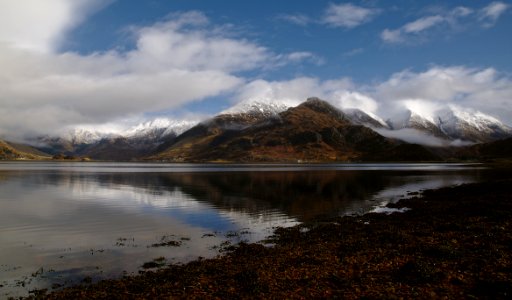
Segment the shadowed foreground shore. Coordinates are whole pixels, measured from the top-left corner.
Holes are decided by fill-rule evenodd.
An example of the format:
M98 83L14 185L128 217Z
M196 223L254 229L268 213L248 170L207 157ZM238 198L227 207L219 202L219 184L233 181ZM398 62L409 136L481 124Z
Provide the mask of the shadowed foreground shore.
M258 244L241 244L223 257L197 261L184 265L173 265L156 272L147 272L138 276L103 281L96 284L73 287L49 294L42 292L33 298L65 299L190 298L220 298L225 299L248 298L323 298L327 297L356 298L364 297L375 298L508 298L512 296L512 181L501 181L466 185L424 192L423 197L400 201L392 207L398 208L407 207L410 211L388 215L380 214L370 214L360 217L347 217L277 230L272 240L276 246L271 248Z

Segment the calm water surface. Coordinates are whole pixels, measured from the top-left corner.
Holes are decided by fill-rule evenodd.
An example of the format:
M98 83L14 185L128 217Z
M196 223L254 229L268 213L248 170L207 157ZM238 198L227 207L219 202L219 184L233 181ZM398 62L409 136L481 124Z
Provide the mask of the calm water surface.
M0 164L0 298L24 295L36 288L55 288L80 282L85 278L96 280L137 273L144 263L163 256L168 263L189 261L200 257L211 257L219 254L223 246L241 241L258 241L269 235L275 226L289 226L321 216L330 216L368 212L377 207L414 191L476 181L489 176L489 172L477 165L413 164L271 165L206 165L122 163L38 163L9 162ZM170 242L177 246L154 246Z

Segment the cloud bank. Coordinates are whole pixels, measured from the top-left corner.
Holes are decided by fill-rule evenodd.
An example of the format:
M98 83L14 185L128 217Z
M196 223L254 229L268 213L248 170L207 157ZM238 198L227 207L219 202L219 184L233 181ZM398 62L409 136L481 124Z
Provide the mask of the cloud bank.
M235 102L243 102L250 103L254 102L267 103L282 103L288 106L295 106L305 101L307 97L314 96L329 101L334 105L343 109L358 108L370 113L375 113L378 107L377 102L370 97L356 90L354 83L348 78L343 78L323 81L317 78L309 77L300 77L285 81L274 81L258 80L250 82L240 88L235 98Z
M239 37L224 27L213 24L204 13L193 11L170 14L165 19L150 25L129 28L133 44L131 49L126 51L113 50L85 55L71 52L60 52L65 36L91 14L107 5L110 1L88 0L48 0L43 4L36 0L5 0L0 3L0 138L17 140L34 135L58 133L63 129L78 124L116 124L141 119L144 114L177 108L212 97L222 96L231 99L233 103L260 101L297 105L309 97L316 96L329 101L341 109L356 108L386 118L406 109L413 109L428 115L429 110L453 104L462 107L470 107L500 119L510 126L512 121L512 77L493 68L469 68L465 66L434 66L422 71L402 70L381 81L360 85L345 77L325 80L312 76L302 76L281 80L266 80L260 77L268 70L290 64L311 63L319 65L327 62L313 52L304 51L277 53L259 43ZM400 42L409 40L411 36L420 36L432 30L471 18L483 26L493 26L509 8L508 4L494 2L476 11L462 6L443 13L423 17L381 34L381 38L387 42ZM381 11L352 4L331 4L324 12L321 23L332 27L350 29L371 21ZM302 15L287 15L289 21L305 25L311 20ZM362 48L356 48L346 55L353 55L362 52Z
M508 74L503 74L492 68L479 69L460 66L445 67L441 66L435 66L423 72L415 72L406 70L392 74L387 80L369 85L357 85L349 78L344 78L332 80L322 80L312 77L303 77L282 81L274 81L256 80L240 87L240 92L235 96L236 101L280 102L295 105L303 101L309 96L317 96L330 102L341 109L356 108L385 118L390 118L407 110L415 112L426 117L432 116L438 110L452 106L475 109L489 115L496 117L508 125L512 125L512 108L509 103L512 98L512 79Z
M14 14L28 20L33 17L41 22L38 27L46 33L38 38L39 30L33 31L29 21L26 29L10 26L11 19L1 20L0 53L0 104L0 136L17 139L26 135L54 133L74 124L95 124L130 118L144 113L180 107L188 103L231 92L244 83L245 79L238 74L244 71L300 62L304 60L317 61L317 57L307 51L276 55L266 48L248 40L226 36L224 28L213 25L204 14L196 11L172 14L163 21L148 26L130 28L134 43L132 50L125 52L114 50L83 55L69 52L59 53L60 38L86 13L98 7L98 1L74 1L54 0L45 2L45 8L40 10L37 1L27 2L9 1L1 12L7 15Z
M414 100L418 103L427 103L422 106L418 104L417 109L421 111L429 111L427 105L434 106L444 106L450 104L454 104L460 107L467 107L475 109L496 117L511 126L512 118L512 108L509 103L512 98L512 78L508 74L503 74L492 68L479 69L475 68L468 68L463 66L447 67L435 66L423 72L413 72L407 70L393 74L388 80L373 87L372 96L379 99L379 102L387 105L381 105L379 109L381 114L389 115L408 101Z
M0 4L0 42L10 46L42 52L50 52L55 50L62 44L64 36L72 29L84 21L87 16L112 2L111 0L102 1L100 0L48 0L44 1L34 0L26 0L22 1L12 0L3 0Z
M383 136L390 138L398 139L406 142L414 144L418 144L433 147L442 147L453 146L457 147L462 146L468 146L474 143L458 140L449 141L430 135L418 130L410 128L404 128L399 130L377 129L373 129L377 132Z

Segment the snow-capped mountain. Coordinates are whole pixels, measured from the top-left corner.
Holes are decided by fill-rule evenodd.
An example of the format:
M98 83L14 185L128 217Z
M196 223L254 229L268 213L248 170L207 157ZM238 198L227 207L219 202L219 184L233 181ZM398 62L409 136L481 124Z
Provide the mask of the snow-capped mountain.
M408 110L401 115L388 120L387 123L392 130L409 129L415 129L426 133L429 135L449 140L459 140L476 143L487 142L496 140L512 136L512 128L507 126L497 119L481 112L469 109L464 109L451 105L429 114L422 114L419 112Z
M159 118L154 120L142 123L128 129L120 134L122 136L126 138L131 138L157 140L161 139L169 135L178 135L189 129L198 123L197 121L187 120L175 120L164 118Z
M452 106L450 108L439 112L437 124L442 132L452 139L456 139L467 140L475 142L487 142L496 140L511 136L512 134L512 128L507 126L497 119L478 111L467 110Z
M512 128L506 125L497 119L482 112L450 105L431 111L426 111L413 107L405 109L402 113L386 121L377 115L354 108L346 109L338 108L351 123L372 128L391 130L412 129L416 130L446 141L461 141L462 144L488 142L512 136ZM292 107L293 100L276 102L262 100L242 102L229 109L221 113L224 115L232 115L234 116L244 114L262 117L272 117ZM320 99L313 97L308 99L315 99L320 100Z
M94 130L91 130L83 128L73 128L68 131L60 137L67 140L73 144L77 145L84 144L91 144L96 142L104 138L108 138L113 136L116 134L109 132L102 132Z
M164 118L157 118L157 119L139 124L122 131L99 131L86 128L77 127L70 130L60 137L76 145L85 144L93 144L104 139L109 139L122 138L155 142L160 140L169 135L178 135L187 130L199 122L190 120L175 120Z
M448 139L448 137L439 127L431 116L423 116L417 113L410 110L407 110L400 115L387 120L390 130L413 129L426 133L429 135L445 139Z
M32 143L35 146L52 154L62 153L79 155L102 159L110 159L115 157L104 155L108 152L118 152L129 153L133 155L143 155L154 150L160 145L171 140L183 132L197 124L199 122L192 120L175 120L164 118L159 118L154 120L142 123L125 130L121 130L112 128L101 128L102 130L95 130L93 126L81 126L65 131L63 134L54 136L44 136L36 138Z
M268 117L274 116L284 111L293 106L285 101L281 102L275 102L259 100L255 100L253 101L247 101L241 102L230 108L221 112L221 115L232 115L241 114L260 115Z
M273 101L260 99L258 100L251 100L242 102L222 112L221 115L236 115L245 114L262 117L273 117L286 110L300 104L300 102L292 100ZM348 109L340 109L344 114L346 118L350 120L353 124L379 128L383 127L387 128L388 124L379 117L371 113L362 111L362 110L354 108ZM311 97L307 100L320 100L318 97Z
M379 117L373 114L367 113L359 109L342 109L345 115L352 123L357 125L361 125L374 128L387 128L390 126L386 122Z
M160 152L185 139L210 133L221 134L222 138L212 140L212 147L231 135L235 136L245 129L251 128L255 130L270 128L279 132L282 121L294 107L307 106L315 108L314 104L318 103L316 111L323 111L326 106L328 111L343 119L350 121L351 125L361 125L377 131L382 135L412 143L434 146L462 145L492 141L512 136L512 129L495 118L478 111L452 106L446 106L425 111L418 106L406 107L402 114L394 117L385 122L379 116L357 109L342 109L322 100L312 97L300 105L292 106L293 101L278 101L254 100L242 102L214 117L201 123L193 120L176 120L161 118L139 124L124 130L110 126L97 127L89 126L77 127L61 135L40 137L31 144L46 152L53 154L61 153L91 157L96 159L125 160L147 157L155 153ZM422 133L434 138L435 142L426 143L429 138Z

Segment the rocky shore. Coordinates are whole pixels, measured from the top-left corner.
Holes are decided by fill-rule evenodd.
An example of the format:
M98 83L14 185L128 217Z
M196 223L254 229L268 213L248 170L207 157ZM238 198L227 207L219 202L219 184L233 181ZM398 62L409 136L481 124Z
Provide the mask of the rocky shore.
M284 229L278 229L270 240L260 244L242 244L231 248L227 254L219 258L198 260L184 265L172 265L155 272L145 272L136 276L68 288L48 294L44 290L34 294L31 298L66 299L114 299L197 298L242 299L246 298L277 299L343 298L438 299L503 299L512 297L512 180L464 185L425 192L420 196L401 201L390 208L409 208L405 213L383 214L369 214L358 217L346 217L320 221Z

